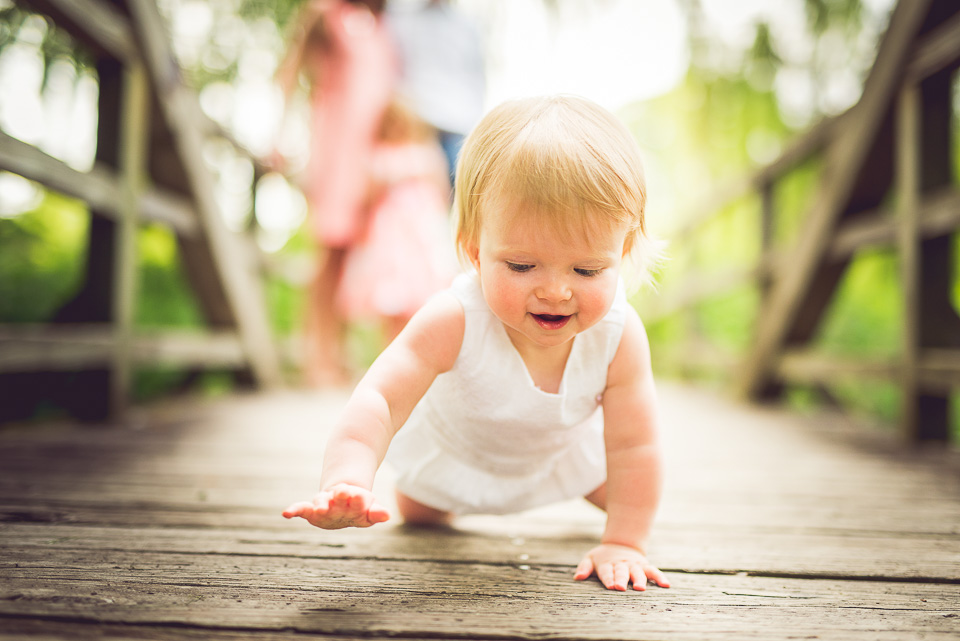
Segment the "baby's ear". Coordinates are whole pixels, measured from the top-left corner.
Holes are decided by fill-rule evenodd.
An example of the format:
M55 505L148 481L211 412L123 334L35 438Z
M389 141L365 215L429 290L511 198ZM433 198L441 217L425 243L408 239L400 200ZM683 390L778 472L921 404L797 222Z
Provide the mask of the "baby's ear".
M479 248L477 244L468 242L463 244L463 253L477 271L479 272Z

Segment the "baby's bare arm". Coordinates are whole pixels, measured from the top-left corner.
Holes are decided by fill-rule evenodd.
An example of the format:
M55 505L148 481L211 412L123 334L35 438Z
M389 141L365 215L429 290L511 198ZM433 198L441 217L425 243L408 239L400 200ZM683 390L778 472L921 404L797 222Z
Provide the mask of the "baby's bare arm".
M321 491L313 501L296 503L283 513L289 518L299 516L319 527L330 529L351 526L365 527L384 520L385 510L377 504L371 491L375 475L395 434L401 427L437 375L450 369L456 360L462 341L464 324L462 307L451 295L440 295L429 301L374 363L358 385L336 423L326 446L320 485Z
M629 314L620 345L609 370L608 385L603 397L604 433L607 461L606 501L607 521L600 546L587 554L578 568L576 578L583 579L595 572L607 588L626 589L628 578L633 581L635 589L643 589L647 578L666 588L669 584L658 569L646 559L646 544L660 497L662 485L661 459L658 435L656 396L650 363L649 348L644 328L634 311Z

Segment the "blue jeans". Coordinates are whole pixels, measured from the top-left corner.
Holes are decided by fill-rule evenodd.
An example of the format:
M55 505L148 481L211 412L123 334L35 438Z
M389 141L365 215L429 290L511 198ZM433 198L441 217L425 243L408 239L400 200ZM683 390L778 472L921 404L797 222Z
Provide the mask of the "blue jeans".
M465 136L462 134L442 130L438 130L439 141L442 147L447 160L450 179L452 184L455 178L456 164L459 151L463 143Z

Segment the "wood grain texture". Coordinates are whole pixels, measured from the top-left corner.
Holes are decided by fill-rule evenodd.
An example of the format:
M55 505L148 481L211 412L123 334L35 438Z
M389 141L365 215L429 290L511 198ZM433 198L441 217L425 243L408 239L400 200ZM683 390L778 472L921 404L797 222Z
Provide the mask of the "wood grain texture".
M24 555L14 568L0 568L4 580L0 600L0 613L96 624L179 625L214 629L321 632L326 634L419 637L476 635L480 637L611 639L688 638L698 634L716 638L767 638L796 633L837 635L841 638L867 638L878 630L909 635L921 628L936 633L956 632L960 587L923 584L820 581L697 574L675 576L670 590L650 588L644 593L611 593L594 582L573 582L571 568L526 565L314 559L218 558L218 562L200 564L190 555L110 554L95 551L75 554L68 564L52 564L40 556ZM753 631L744 628L745 618L752 619Z
M598 541L604 515L584 501L572 501L506 517L464 516L450 529L411 528L394 522L363 530L324 532L278 515L287 502L308 497L316 488L327 426L346 401L347 393L278 392L202 402L178 400L140 412L127 423L81 428L64 423L0 429L0 639L284 639L291 638L608 639L951 639L960 633L960 478L956 455L941 448L903 450L889 434L866 430L837 415L800 416L769 408L740 406L703 390L660 384L668 484L650 548L655 561L669 573L675 587L614 595L595 582L573 582L572 572L581 555ZM384 469L374 490L391 505L391 474Z
M325 532L279 517L281 507L314 491L327 427L346 400L346 393L287 392L226 398L216 402L172 402L131 417L128 423L83 429L67 424L0 429L0 639L285 639L289 638L614 639L872 639L957 638L960 609L960 464L943 449L904 451L888 434L867 431L836 415L799 416L768 408L738 406L707 392L661 384L663 434L668 470L667 490L651 544L651 555L670 575L675 587L623 594L608 593L595 582L573 582L573 567L602 532L603 514L583 501L572 501L508 517L465 516L450 529L412 528L392 523L364 530ZM387 469L377 478L377 493L390 504L391 476Z

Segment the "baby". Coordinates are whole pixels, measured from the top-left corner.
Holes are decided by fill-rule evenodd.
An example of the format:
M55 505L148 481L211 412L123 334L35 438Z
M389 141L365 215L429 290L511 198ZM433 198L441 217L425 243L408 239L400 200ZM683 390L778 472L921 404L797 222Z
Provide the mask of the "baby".
M600 545L587 552L574 573L577 581L596 575L608 590L645 589L648 581L669 588L667 578L646 558L646 545L661 491L661 457L658 443L656 397L646 333L637 314L627 302L621 277L628 256L644 259L650 245L644 230L645 186L639 150L626 128L610 113L583 98L560 96L511 101L491 111L469 136L461 152L455 187L458 250L471 272L458 276L450 289L432 298L383 352L357 386L332 432L323 462L320 493L311 501L292 504L282 515L303 518L319 528L369 527L390 517L371 491L376 471L385 458L397 469L397 507L407 523L444 524L457 514L514 512L582 496L608 514Z

